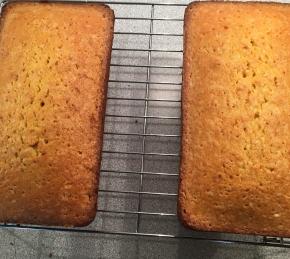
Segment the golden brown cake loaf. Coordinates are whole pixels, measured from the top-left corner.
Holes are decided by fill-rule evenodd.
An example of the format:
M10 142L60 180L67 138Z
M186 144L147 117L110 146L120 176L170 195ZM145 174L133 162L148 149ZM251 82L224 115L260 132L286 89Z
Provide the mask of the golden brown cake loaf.
M11 3L4 7L1 20L0 39L0 198L0 221L5 222L73 226L80 226L88 224L95 218L98 180L100 166L106 94L113 34L114 15L112 10L103 5L84 4L24 3Z
M290 6L286 4L260 3L205 2L191 4L187 7L185 17L184 64L184 80L182 94L182 154L179 196L179 211L182 221L189 227L200 230L284 236L290 236L290 43Z

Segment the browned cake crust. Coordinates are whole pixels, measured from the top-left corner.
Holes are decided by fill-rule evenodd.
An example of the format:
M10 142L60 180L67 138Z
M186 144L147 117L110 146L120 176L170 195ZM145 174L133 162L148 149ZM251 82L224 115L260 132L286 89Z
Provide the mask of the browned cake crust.
M179 195L179 213L182 221L191 228L200 230L280 236L290 236L290 87L290 6L286 4L259 3L204 2L206 3L192 3L187 7L185 16L184 63L182 98L182 142Z
M95 218L97 197L97 190L101 157L103 127L108 77L113 35L114 14L110 8L104 5L47 3L13 3L4 7L1 20L0 41L0 198L0 222L6 222L71 226L81 226L89 224Z

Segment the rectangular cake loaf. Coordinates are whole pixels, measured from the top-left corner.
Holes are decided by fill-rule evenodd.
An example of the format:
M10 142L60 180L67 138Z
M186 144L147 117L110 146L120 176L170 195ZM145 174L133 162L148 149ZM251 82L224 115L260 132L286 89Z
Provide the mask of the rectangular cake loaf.
M182 93L182 142L179 197L179 210L182 221L191 228L200 230L282 236L290 236L290 62L290 6L286 4L264 3L203 2L190 4L186 9L184 29L184 79Z
M89 224L94 218L96 213L97 191L101 154L106 95L113 35L114 13L108 6L91 4L45 3L33 3L24 2L7 4L3 9L1 16L0 39L0 199L0 222L39 224L70 226L81 226Z

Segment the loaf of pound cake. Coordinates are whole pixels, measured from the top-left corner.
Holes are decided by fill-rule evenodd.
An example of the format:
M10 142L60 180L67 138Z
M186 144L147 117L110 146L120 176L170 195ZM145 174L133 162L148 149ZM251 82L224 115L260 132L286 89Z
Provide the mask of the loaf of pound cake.
M200 230L290 237L290 32L290 8L289 4L264 3L200 2L191 4L186 8L184 28L184 65L182 97L182 141L179 198L179 212L182 222L191 228Z
M83 226L88 224L94 219L96 211L97 193L101 154L106 95L113 35L114 13L108 6L93 4L45 3L23 3L9 3L2 9L0 31L0 221L8 223L20 223L71 226Z

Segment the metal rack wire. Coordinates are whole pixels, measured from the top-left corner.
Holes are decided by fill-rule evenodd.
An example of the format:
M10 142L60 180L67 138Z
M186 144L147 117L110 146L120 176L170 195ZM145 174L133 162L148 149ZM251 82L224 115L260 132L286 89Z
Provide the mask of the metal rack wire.
M194 232L183 228L177 218L176 209L178 177L180 126L180 97L182 62L183 15L186 4L163 3L113 2L106 2L114 9L116 16L116 30L112 58L105 131L103 156L99 194L99 207L95 222L86 228L63 228L7 224L0 227L71 232L96 233L149 237L193 239L226 244L230 243L267 246L290 247L290 241L281 238L244 236L227 234ZM119 30L126 27L126 31Z

